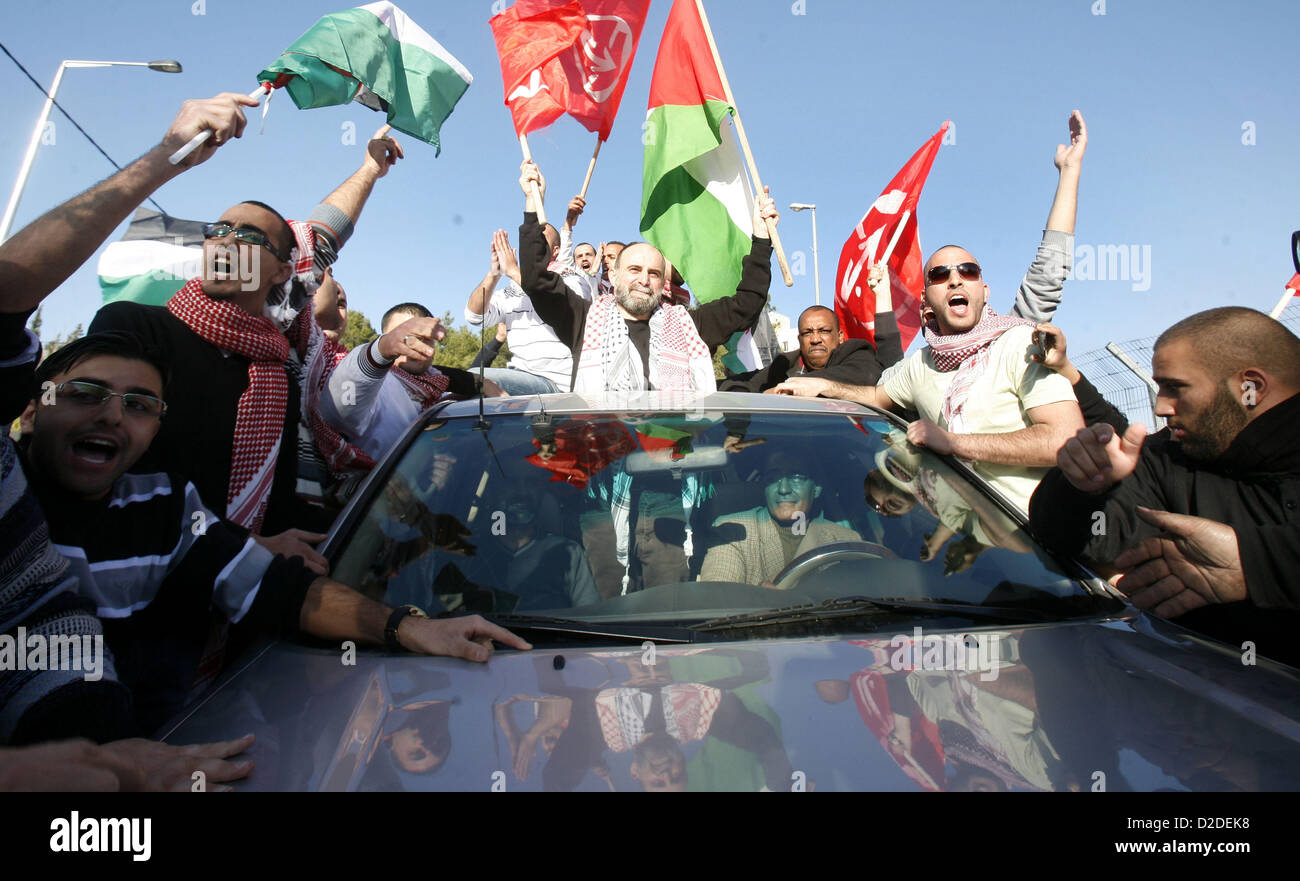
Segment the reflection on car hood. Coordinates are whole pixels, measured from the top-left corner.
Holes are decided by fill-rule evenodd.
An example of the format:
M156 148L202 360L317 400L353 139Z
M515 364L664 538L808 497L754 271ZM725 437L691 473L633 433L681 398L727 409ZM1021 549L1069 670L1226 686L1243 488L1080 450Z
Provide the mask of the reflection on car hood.
M487 415L522 412L582 413L603 412L741 411L752 412L830 412L861 413L873 409L860 404L833 399L734 392L650 391L617 392L602 391L582 393L571 392L542 395L484 398L481 403ZM480 400L474 399L458 402L439 412L438 416L458 416L478 412Z
M341 665L339 653L278 642L267 646L167 734L170 743L218 742L253 730L255 772L240 788L263 790L634 790L646 788L701 790L1295 790L1300 783L1300 675L1265 660L1246 666L1239 656L1166 623L1143 616L1123 621L1071 623L959 632L923 629L853 638L500 652L487 664L372 653Z

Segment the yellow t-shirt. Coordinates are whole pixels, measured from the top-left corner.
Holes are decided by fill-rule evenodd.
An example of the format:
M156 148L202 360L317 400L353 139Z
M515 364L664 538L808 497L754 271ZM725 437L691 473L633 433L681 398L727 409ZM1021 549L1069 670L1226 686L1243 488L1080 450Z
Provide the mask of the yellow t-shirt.
M1035 407L1077 399L1069 382L1058 374L1031 360L1033 326L1021 325L1006 331L989 346L987 366L970 387L965 407L966 434L999 434L1013 432L1032 426L1026 411ZM940 372L934 365L931 349L927 347L906 358L892 374L882 379L881 387L896 405L916 412L946 429L947 425L942 416L943 403L949 386L957 371ZM1038 483L1049 469L976 462L973 467L1010 501L1024 511Z

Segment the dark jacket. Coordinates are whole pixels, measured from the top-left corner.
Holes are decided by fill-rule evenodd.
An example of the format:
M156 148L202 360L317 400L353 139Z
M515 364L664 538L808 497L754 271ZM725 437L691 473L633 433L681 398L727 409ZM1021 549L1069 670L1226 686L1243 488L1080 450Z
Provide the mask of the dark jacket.
M1300 395L1296 395L1263 414L1242 429L1223 456L1213 464L1189 460L1165 429L1146 440L1135 473L1103 494L1078 492L1056 468L1042 480L1029 505L1030 524L1039 539L1050 548L1099 565L1110 564L1120 552L1159 532L1137 516L1135 506L1212 519L1235 528L1249 596L1248 602L1209 606L1181 616L1178 622L1234 643L1254 641L1260 653L1295 664L1300 663L1294 629L1300 622L1300 503ZM1098 510L1105 514L1104 521L1093 516Z
M774 387L792 376L814 375L819 378L859 386L871 386L876 384L884 369L901 359L902 355L897 326L893 314L889 312L887 316L878 317L877 326L881 333L876 337L883 353L879 354L869 341L862 339L846 340L832 352L825 367L818 369L805 367L799 350L778 354L768 366L759 370L733 376L720 384L720 390L761 392Z
M548 270L550 250L535 213L526 212L520 230L519 262L522 288L529 296L538 314L574 354L572 379L576 381L587 313L592 304L571 291L558 273ZM771 245L769 240L754 237L750 254L744 258L741 279L735 294L697 306L689 310L702 340L712 353L736 332L750 329L757 320L766 304L771 278Z

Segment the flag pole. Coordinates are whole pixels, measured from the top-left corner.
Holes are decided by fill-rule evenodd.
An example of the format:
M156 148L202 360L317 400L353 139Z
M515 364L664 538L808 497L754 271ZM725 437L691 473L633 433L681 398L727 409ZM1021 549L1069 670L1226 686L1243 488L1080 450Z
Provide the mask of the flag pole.
M547 221L543 204L543 198L538 184L534 181L532 184L532 193L537 210L536 211L539 223L545 225ZM525 161L532 161L531 153L527 139L526 132L519 135L523 157Z
M1288 287L1284 290L1284 294L1270 314L1273 319L1278 320L1289 304L1292 299L1299 295L1296 289Z
M740 117L735 99L727 77L701 0L694 0L707 41L720 77L727 101L733 109L733 116L739 140L755 187L759 196L763 195L764 189ZM793 286L793 281L787 261L775 224L768 220L767 227L771 242L778 260L784 282L787 287Z
M904 212L886 249L882 256L878 262L887 264L899 240L906 224L910 218L910 208Z
M596 146L590 161L582 187L579 196L585 200L589 185L593 175L596 162L603 142L598 135Z
M168 157L169 164L176 165L181 162L211 137L213 133L211 129L205 129ZM259 83L258 87L249 93L248 97L260 99L261 97L270 93L272 87L269 82Z

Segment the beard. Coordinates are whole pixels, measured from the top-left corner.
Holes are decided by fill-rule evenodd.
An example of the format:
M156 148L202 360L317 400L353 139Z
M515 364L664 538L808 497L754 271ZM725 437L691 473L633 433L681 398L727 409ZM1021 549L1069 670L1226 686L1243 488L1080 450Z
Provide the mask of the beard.
M642 318L651 314L655 307L656 298L652 290L632 290L631 286L616 282L613 286L613 290L617 304L630 314L638 318Z
M1225 385L1220 384L1214 399L1194 425L1183 426L1187 433L1181 442L1184 453L1190 458L1201 461L1213 461L1223 455L1239 433L1248 423L1248 417L1236 398Z

